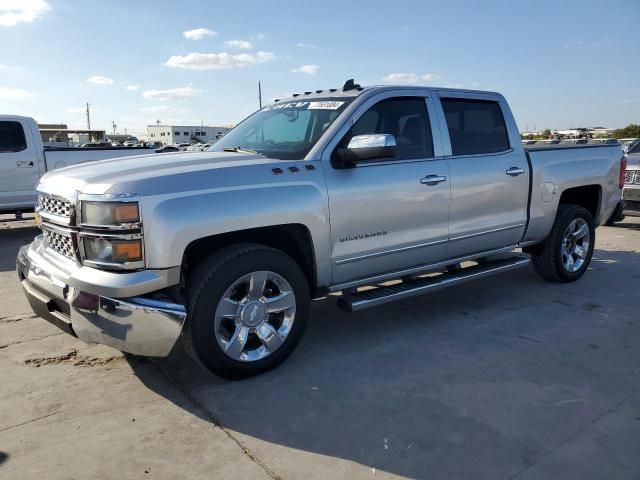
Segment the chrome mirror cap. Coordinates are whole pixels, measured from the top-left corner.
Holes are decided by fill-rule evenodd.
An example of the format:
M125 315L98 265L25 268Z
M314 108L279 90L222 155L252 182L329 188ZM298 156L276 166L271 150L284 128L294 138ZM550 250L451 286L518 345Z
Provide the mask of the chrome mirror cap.
M358 135L353 137L350 141L347 148L350 149L375 148L395 147L396 143L394 135L388 134L365 134L363 135Z

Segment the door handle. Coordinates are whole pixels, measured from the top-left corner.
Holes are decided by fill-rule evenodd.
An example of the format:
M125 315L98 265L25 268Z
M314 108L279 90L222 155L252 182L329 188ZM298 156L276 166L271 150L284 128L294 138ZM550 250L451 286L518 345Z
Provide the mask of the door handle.
M433 186L445 181L446 181L446 176L436 175L431 174L433 175L428 175L424 177L420 180L420 183L424 185Z
M525 169L518 167L512 167L508 169L505 173L510 176L514 176L514 177L522 174L525 173Z
M18 161L17 160L16 165L18 168L27 168L34 167L34 162L32 161Z

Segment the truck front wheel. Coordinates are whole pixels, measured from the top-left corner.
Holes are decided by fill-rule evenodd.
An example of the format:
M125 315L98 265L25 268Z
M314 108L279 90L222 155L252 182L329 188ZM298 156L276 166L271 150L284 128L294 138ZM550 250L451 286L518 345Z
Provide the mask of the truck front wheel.
M588 210L581 206L560 204L551 232L543 243L531 249L533 267L540 276L547 280L557 282L571 282L580 278L589 266L593 253L595 241L595 228L592 216Z
M188 352L212 373L227 379L241 379L267 371L279 365L290 355L299 342L306 327L310 298L308 282L303 272L296 262L283 252L260 245L248 244L224 248L204 261L191 276L188 283L189 302L187 323L183 335Z

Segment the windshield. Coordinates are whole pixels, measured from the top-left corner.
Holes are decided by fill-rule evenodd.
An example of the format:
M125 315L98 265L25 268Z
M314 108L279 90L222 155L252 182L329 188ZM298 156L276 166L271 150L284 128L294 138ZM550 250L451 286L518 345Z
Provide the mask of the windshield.
M287 160L303 159L326 130L354 98L324 98L320 100L308 101L303 100L278 103L266 107L249 117L228 133L209 149L209 151L221 151L225 149L251 150L271 158Z

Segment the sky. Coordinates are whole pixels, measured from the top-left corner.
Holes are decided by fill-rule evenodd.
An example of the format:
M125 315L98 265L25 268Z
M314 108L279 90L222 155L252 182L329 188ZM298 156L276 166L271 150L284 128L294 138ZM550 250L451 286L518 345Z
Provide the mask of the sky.
M640 0L578 1L361 1L327 0L312 3L301 0L260 1L134 0L0 0L0 113L33 116L39 123L65 123L74 128L86 128L85 102L91 103L91 127L112 130L143 135L148 124L219 125L235 124L258 108L257 82L262 81L264 103L293 92L339 87L350 77L363 85L413 84L499 91L508 99L521 130L586 126L621 127L640 120Z

